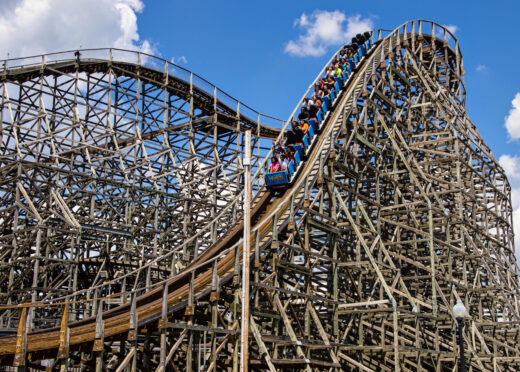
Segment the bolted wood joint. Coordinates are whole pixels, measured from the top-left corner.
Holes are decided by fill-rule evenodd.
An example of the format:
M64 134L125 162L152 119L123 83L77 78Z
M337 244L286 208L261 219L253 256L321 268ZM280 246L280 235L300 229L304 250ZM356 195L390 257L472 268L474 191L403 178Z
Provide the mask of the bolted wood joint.
M166 319L159 319L158 324L158 330L161 331L168 328L168 320Z
M130 329L132 330L129 330L127 338L128 341L136 341L137 339L137 333L135 329Z
M69 354L69 348L67 347L60 347L57 355L57 359L64 359L68 358Z
M190 305L186 306L186 307L184 315L187 316L193 316L194 314L194 306Z
M104 349L104 340L102 339L95 339L94 342L92 351L97 352L103 351Z
M213 303L219 300L220 299L220 295L219 292L215 291L212 291L210 295L209 301L212 303Z

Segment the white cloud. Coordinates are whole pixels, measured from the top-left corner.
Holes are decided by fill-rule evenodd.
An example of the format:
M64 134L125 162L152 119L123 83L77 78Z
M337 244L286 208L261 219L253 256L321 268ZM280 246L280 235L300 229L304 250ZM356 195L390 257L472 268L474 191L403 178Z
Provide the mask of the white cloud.
M458 30L458 26L454 25L442 25L446 28L453 34L455 34Z
M185 56L182 56L178 57L172 57L170 61L174 64L176 64L178 65L182 63L183 64L187 64L188 62L186 57Z
M515 241L517 246L520 238L520 157L505 154L500 157L499 160L500 165L502 166L508 178L509 182L511 186L511 196L513 212L513 227L515 234Z
M483 72L487 70L487 66L482 64L478 64L480 65L477 65L476 70L478 72Z
M10 58L34 55L44 53L82 48L116 47L124 49L138 49L148 53L153 52L148 40L141 41L137 27L137 13L141 12L144 6L142 0L8 0L8 7L0 14L0 58L5 58L9 52Z
M315 10L311 15L303 14L294 22L294 26L302 28L304 32L295 40L290 40L285 47L285 52L292 55L299 56L320 56L326 53L328 47L348 42L354 36L358 33L373 30L373 23L371 19L367 18L363 18L359 15L355 15L347 17L345 13L338 10L332 11Z
M511 183L517 183L520 187L520 157L516 156L513 156L505 154L500 157L499 160L500 165L502 166L508 178Z
M520 139L520 93L517 93L512 101L512 108L509 112L508 116L505 119L505 126L509 135L511 139L516 140Z

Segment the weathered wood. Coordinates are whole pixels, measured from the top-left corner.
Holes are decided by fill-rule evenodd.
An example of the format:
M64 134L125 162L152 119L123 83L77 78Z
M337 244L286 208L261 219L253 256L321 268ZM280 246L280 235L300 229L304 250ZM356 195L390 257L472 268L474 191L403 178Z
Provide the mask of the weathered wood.
M469 370L512 371L520 361L519 273L514 254L510 189L504 173L466 114L462 60L457 41L440 25L421 20L407 23L376 43L356 67L326 114L289 188L272 192L263 188L264 154L279 131L264 124L273 122L190 73L163 61L164 69L155 70L136 52L137 63L118 61L118 51L110 50L108 59L88 58L80 52L74 59L21 67L8 60L1 75L2 184L0 254L0 325L16 335L0 338L1 363L19 360L29 367L38 360L60 358L53 365L62 369L173 370L259 369L353 369L365 371L442 371L455 369L458 348L451 309L458 298L465 302L472 319L463 334ZM252 337L243 337L241 347L238 334L251 329ZM248 145L246 130L255 130ZM254 260L254 271L244 267ZM252 151L250 164L243 156ZM238 322L250 320L249 327Z
M243 237L242 260L242 292L241 303L242 307L241 316L241 355L240 372L248 372L249 348L249 322L250 316L249 307L250 295L249 297L250 289L249 281L250 275L250 255L251 203L251 131L246 131L245 142L245 154L243 162L245 169L244 192L244 222Z

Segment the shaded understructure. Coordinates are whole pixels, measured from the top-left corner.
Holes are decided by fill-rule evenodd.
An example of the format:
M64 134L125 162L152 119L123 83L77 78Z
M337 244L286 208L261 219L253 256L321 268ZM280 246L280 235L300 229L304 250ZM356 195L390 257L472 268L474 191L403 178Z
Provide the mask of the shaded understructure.
M463 334L467 365L475 371L516 371L520 362L519 273L514 254L510 187L504 173L465 112L464 68L458 44L448 30L428 21L413 21L389 32L374 33L376 45L357 67L330 113L292 187L275 193L267 191L262 182L271 143L286 123L257 113L190 72L150 56L117 50L95 50L3 62L1 91L0 278L0 366L130 370L236 370L239 356L240 274L244 176L243 158L245 130L253 130L253 195L252 210L249 366L254 370L440 371L457 369L458 351L452 307L461 298L469 312Z

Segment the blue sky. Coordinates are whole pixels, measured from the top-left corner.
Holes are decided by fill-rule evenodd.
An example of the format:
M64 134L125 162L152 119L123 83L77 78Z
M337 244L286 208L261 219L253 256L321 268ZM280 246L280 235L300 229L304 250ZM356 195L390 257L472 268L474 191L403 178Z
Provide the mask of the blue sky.
M2 0L3 11L0 15L0 56L18 56L85 47L106 47L139 48L176 62L202 76L244 103L263 113L286 119L308 86L339 45L347 41L325 32L327 27L339 27L340 33L348 34L347 26L372 25L376 28L392 29L409 20L421 18L456 27L455 35L460 41L466 73L467 107L469 115L484 139L504 167L514 188L513 203L517 212L516 224L520 228L520 94L515 102L516 111L511 103L520 90L520 49L516 40L516 26L520 12L520 1L496 0L491 2L452 0L423 1L419 0L325 1L250 1L88 0ZM301 46L299 54L310 54L303 56L289 53L286 45L291 42ZM321 18L322 24L315 21L323 14L330 15L329 20ZM505 126L508 115L509 133ZM332 14L338 19L330 21Z
M433 20L444 25L454 25L462 50L466 72L467 104L469 114L485 140L498 158L504 153L515 154L520 152L519 143L509 141L504 122L516 93L520 91L520 52L513 27L518 21L520 2L511 1L476 2L459 0L430 2L422 1L325 1L321 2L300 0L296 2L280 1L247 2L239 1L148 1L138 17L139 33L143 39L149 40L156 51L166 59L184 57L188 63L178 63L207 79L243 102L264 113L286 119L303 93L338 45L331 45L323 56L293 56L283 51L289 40L295 40L306 31L294 23L303 14L312 15L316 10L331 11L339 10L348 17L358 15L363 19L369 19L375 27L393 29L405 21L419 18Z
M421 18L435 21L440 24L454 26L456 36L459 40L464 60L468 113L484 139L506 170L513 189L513 203L515 210L515 230L520 234L520 96L518 96L517 109L509 120L510 132L506 131L505 120L512 108L512 101L520 90L520 51L514 30L520 13L520 1L482 1L440 0L434 2L401 0L391 2L382 0L362 1L300 1L249 2L238 1L158 2L146 2L144 10L138 17L139 32L142 37L149 40L155 50L167 59L183 57L184 66L203 76L233 96L261 112L284 119L288 118L303 93L340 43L331 43L322 56L295 56L286 51L286 43L297 40L308 31L299 21L304 13L309 21L316 12L342 12L347 20L358 15L358 21L367 21L377 28L392 29L409 20ZM341 26L348 26L346 20ZM173 20L164 22L165 18Z

